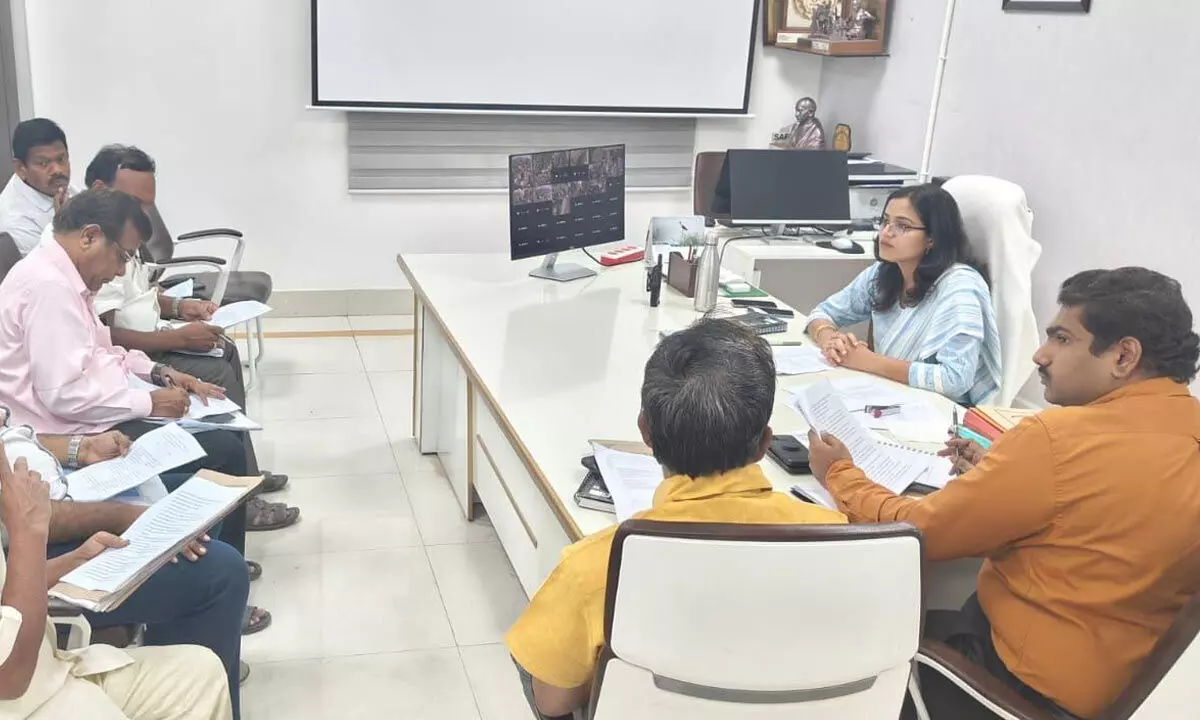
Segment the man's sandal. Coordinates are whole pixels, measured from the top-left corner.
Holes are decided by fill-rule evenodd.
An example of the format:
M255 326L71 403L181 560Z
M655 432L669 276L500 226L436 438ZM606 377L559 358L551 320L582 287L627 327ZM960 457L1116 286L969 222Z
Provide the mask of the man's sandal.
M258 633L266 629L271 625L272 617L270 612L262 608L255 606L247 605L245 610L243 622L242 635L246 636Z
M247 514L247 531L266 531L280 529L293 525L299 520L300 512L299 508L289 507L282 503L271 503L257 497L252 499L246 504Z

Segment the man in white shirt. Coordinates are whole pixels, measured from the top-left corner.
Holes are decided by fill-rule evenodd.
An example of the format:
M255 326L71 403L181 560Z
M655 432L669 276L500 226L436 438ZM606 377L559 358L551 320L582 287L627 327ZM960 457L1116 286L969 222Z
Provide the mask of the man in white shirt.
M6 232L11 236L23 256L28 254L39 243L43 230L50 224L54 214L73 193L69 185L71 168L65 135L60 127L52 121L44 118L35 118L18 123L12 138L13 167L14 173L0 195L0 232Z
M129 350L140 350L158 362L223 388L227 397L242 407L246 408L246 393L240 358L235 344L227 340L221 328L205 323L218 308L211 302L197 299L174 299L164 295L151 280L149 270L136 255L127 264L125 272L103 286L94 300L96 314L110 330L113 343ZM88 165L84 178L88 189L107 188L121 191L137 199L149 214L156 199L156 163L143 151L133 146L109 145L102 148ZM271 530L293 524L299 517L300 509L254 497L247 506L249 530ZM280 490L287 482L287 476L260 470L249 433L242 433L249 475L264 474L263 492ZM163 319L188 321L183 326L172 328ZM192 353L221 350L216 357Z

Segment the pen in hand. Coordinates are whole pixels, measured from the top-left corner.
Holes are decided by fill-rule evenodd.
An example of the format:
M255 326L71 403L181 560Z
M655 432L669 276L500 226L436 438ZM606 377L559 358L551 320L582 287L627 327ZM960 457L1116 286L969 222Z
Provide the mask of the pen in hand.
M949 430L950 435L952 440L957 437L959 424L958 406L953 407L953 424ZM954 468L957 473L958 463L960 457L960 448L955 444L954 453Z

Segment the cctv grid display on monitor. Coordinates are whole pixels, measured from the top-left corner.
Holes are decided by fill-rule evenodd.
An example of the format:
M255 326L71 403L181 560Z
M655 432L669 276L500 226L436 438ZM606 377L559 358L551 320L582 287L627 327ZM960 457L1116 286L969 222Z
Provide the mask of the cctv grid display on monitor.
M623 240L625 236L625 146L616 145L515 155L509 158L510 246L512 259L517 260Z

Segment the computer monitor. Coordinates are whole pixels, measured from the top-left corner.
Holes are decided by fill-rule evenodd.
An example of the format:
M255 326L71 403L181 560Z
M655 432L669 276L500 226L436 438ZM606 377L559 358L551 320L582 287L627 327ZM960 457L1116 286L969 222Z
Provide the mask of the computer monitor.
M761 149L731 149L727 153L721 176L715 189L712 210L716 214L728 213L732 225L799 226L849 226L851 222L847 153L835 151Z
M514 155L509 160L510 238L511 259L515 260L545 256L542 266L530 272L530 276L559 281L567 281L595 275L594 270L571 264L556 264L558 253L580 248L620 241L625 238L625 145L606 146Z

